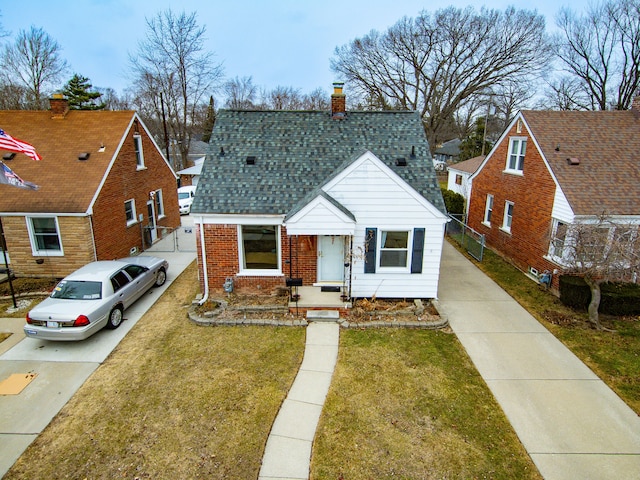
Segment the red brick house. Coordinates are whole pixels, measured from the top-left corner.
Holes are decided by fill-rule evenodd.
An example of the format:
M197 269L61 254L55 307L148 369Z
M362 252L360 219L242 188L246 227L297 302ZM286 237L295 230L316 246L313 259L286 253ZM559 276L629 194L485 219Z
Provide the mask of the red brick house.
M534 278L545 272L551 273L552 287L558 287L557 273L562 271L564 242L570 237L571 225L578 223L594 223L603 214L628 224L637 225L640 221L640 98L636 98L630 111L522 111L516 116L478 169L471 177L471 191L468 209L468 222L471 227L485 235L487 244Z
M51 111L0 111L0 127L10 135L34 146L43 159L37 162L24 155L1 150L2 161L24 180L40 186L37 190L27 190L0 184L0 217L5 235L11 268L17 276L42 276L63 277L90 261L119 258L139 253L162 235L164 231L180 225L175 174L136 113L132 111L89 111L69 110L67 101L62 97L51 99Z

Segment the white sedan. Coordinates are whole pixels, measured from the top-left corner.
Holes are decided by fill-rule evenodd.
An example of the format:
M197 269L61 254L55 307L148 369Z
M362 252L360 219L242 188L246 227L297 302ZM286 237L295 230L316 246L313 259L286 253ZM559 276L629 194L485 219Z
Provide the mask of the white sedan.
M161 258L142 255L109 261L99 261L88 264L66 277L55 287L51 295L27 314L24 332L29 337L50 340L73 341L85 339L103 328L114 329L120 325L123 319L123 312L149 289L154 286L160 286L165 283L168 262Z

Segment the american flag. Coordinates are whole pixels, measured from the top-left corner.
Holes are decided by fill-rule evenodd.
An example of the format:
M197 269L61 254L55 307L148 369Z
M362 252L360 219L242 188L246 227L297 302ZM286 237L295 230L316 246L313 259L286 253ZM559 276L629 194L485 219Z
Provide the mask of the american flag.
M2 162L0 162L0 184L5 184L25 189L36 190L39 188L38 185L34 184L34 183L22 180L18 175Z
M0 149L3 149L15 152L22 153L37 161L41 160L41 156L38 154L33 146L27 143L17 139L13 138L0 128Z

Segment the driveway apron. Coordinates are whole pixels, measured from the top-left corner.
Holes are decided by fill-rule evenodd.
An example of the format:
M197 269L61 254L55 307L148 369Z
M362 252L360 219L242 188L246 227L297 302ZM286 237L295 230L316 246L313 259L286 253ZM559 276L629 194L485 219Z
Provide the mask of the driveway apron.
M511 297L445 240L441 265L439 300L442 313L448 317L450 325L506 415L531 458L545 479L553 480L576 479L640 479L640 418L603 382L569 350Z

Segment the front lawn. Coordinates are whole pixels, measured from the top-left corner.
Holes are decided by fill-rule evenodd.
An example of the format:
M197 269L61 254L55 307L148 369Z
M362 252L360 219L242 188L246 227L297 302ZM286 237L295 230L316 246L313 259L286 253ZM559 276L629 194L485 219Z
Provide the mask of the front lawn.
M482 379L472 364L455 335L441 331L398 329L342 330L338 364L315 438L311 474L312 479L439 479L448 478L537 479L541 477Z

